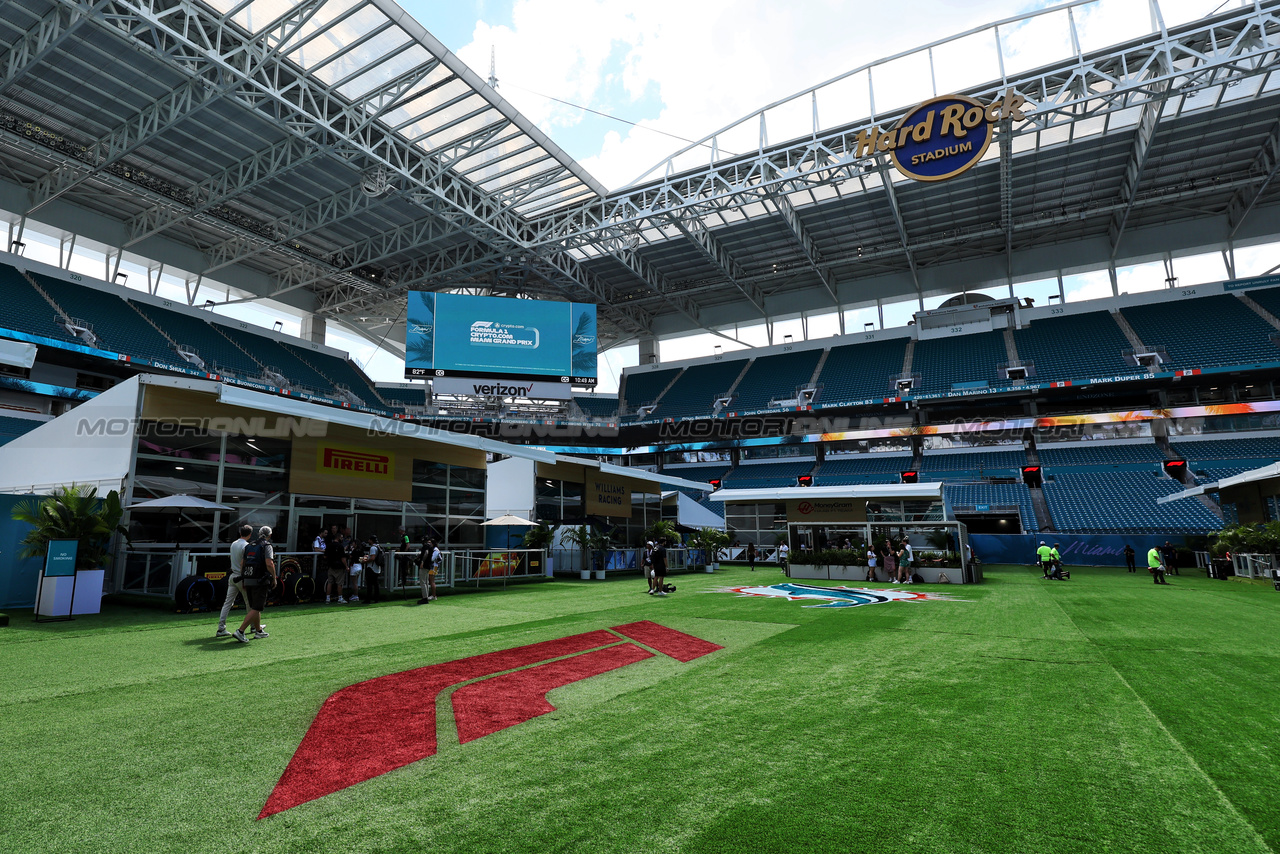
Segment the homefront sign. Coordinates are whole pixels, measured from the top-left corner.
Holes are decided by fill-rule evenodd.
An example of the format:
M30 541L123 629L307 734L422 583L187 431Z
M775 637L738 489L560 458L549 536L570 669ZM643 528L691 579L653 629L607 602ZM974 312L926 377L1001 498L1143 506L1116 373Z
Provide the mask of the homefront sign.
M888 131L873 126L857 134L855 157L862 158L877 153L889 153L895 168L905 176L923 182L941 181L958 176L980 161L992 142L995 124L1006 119L1012 122L1026 121L1026 112L1031 111L1025 98L1010 89L998 100L987 105L967 96L951 95L935 98L914 107Z

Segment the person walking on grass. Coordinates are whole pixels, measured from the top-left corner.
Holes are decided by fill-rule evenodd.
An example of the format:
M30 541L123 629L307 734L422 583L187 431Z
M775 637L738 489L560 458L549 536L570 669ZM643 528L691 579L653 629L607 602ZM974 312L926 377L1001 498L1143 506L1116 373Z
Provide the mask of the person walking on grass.
M749 542L746 551L746 557L752 572L754 572L756 568L756 558L757 556L754 544Z
M866 581L873 583L877 582L875 575L875 571L877 563L877 553L874 544L868 544L866 554L868 565Z
M271 543L272 530L268 525L259 529L258 538L244 547L242 581L246 589L248 612L240 627L232 636L238 642L247 643L249 639L244 632L251 628L253 638L262 639L270 637L261 624L261 612L265 606L268 592L276 586L277 580L273 547Z
M1128 572L1133 573L1136 571L1136 562L1135 564L1136 553L1131 544L1126 543L1123 552Z
M1152 575L1155 584L1168 584L1165 575L1165 567L1164 560L1159 547L1153 546L1148 553L1148 559L1149 571Z
M227 620L237 598L242 598L247 605L249 598L242 581L244 552L254 529L249 525L242 525L239 530L239 538L233 542L230 548L230 572L227 579L227 593L220 613L218 626L215 637L231 637L232 633L226 629Z
M668 594L664 591L665 579L667 568L667 541L659 538L651 559L653 567L654 583L651 595L664 597Z
M789 546L785 541L778 546L778 559L782 570L785 575L789 576Z

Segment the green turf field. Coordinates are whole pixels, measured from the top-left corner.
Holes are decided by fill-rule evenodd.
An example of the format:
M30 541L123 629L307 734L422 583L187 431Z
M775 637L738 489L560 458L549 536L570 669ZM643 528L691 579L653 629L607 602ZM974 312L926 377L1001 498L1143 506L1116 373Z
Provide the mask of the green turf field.
M564 581L451 597L429 605L311 606L266 612L272 638L245 645L212 638L217 615L185 616L122 608L69 623L35 625L22 611L0 633L0 851L37 852L605 852L1241 852L1280 850L1280 811L1274 802L1280 773L1280 594L1268 587L1182 576L1164 588L1119 570L1079 569L1068 583L1041 581L1036 569L988 568L984 585L945 588L966 601L888 603L833 610L714 592L719 587L783 581L776 569L675 577L679 592L662 600L645 596L642 580ZM442 738L438 755L262 820L256 818L326 696L365 678L647 619L720 644L725 649L684 664L661 655L553 692L557 711L463 745Z

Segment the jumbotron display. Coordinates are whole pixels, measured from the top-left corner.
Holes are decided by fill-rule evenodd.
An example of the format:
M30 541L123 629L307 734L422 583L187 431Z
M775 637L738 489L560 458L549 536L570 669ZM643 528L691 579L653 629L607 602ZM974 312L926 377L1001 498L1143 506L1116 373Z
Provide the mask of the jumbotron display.
M482 377L506 380L541 380L581 386L597 385L597 306L577 303L413 291L408 294L405 377L411 379L442 377Z

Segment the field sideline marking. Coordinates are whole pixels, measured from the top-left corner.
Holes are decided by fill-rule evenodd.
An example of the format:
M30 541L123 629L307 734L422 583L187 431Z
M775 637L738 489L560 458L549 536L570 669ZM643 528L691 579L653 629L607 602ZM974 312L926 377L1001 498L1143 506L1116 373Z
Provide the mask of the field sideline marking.
M1231 813L1235 815L1254 836L1261 851L1276 853L1249 820L1203 768L1177 737L1174 735L1123 675L1102 651L1101 647L1083 631L1059 601L1055 598L1053 602L1074 629L1095 651L1156 724L1174 746L1186 759L1197 773L1201 775L1226 806Z

